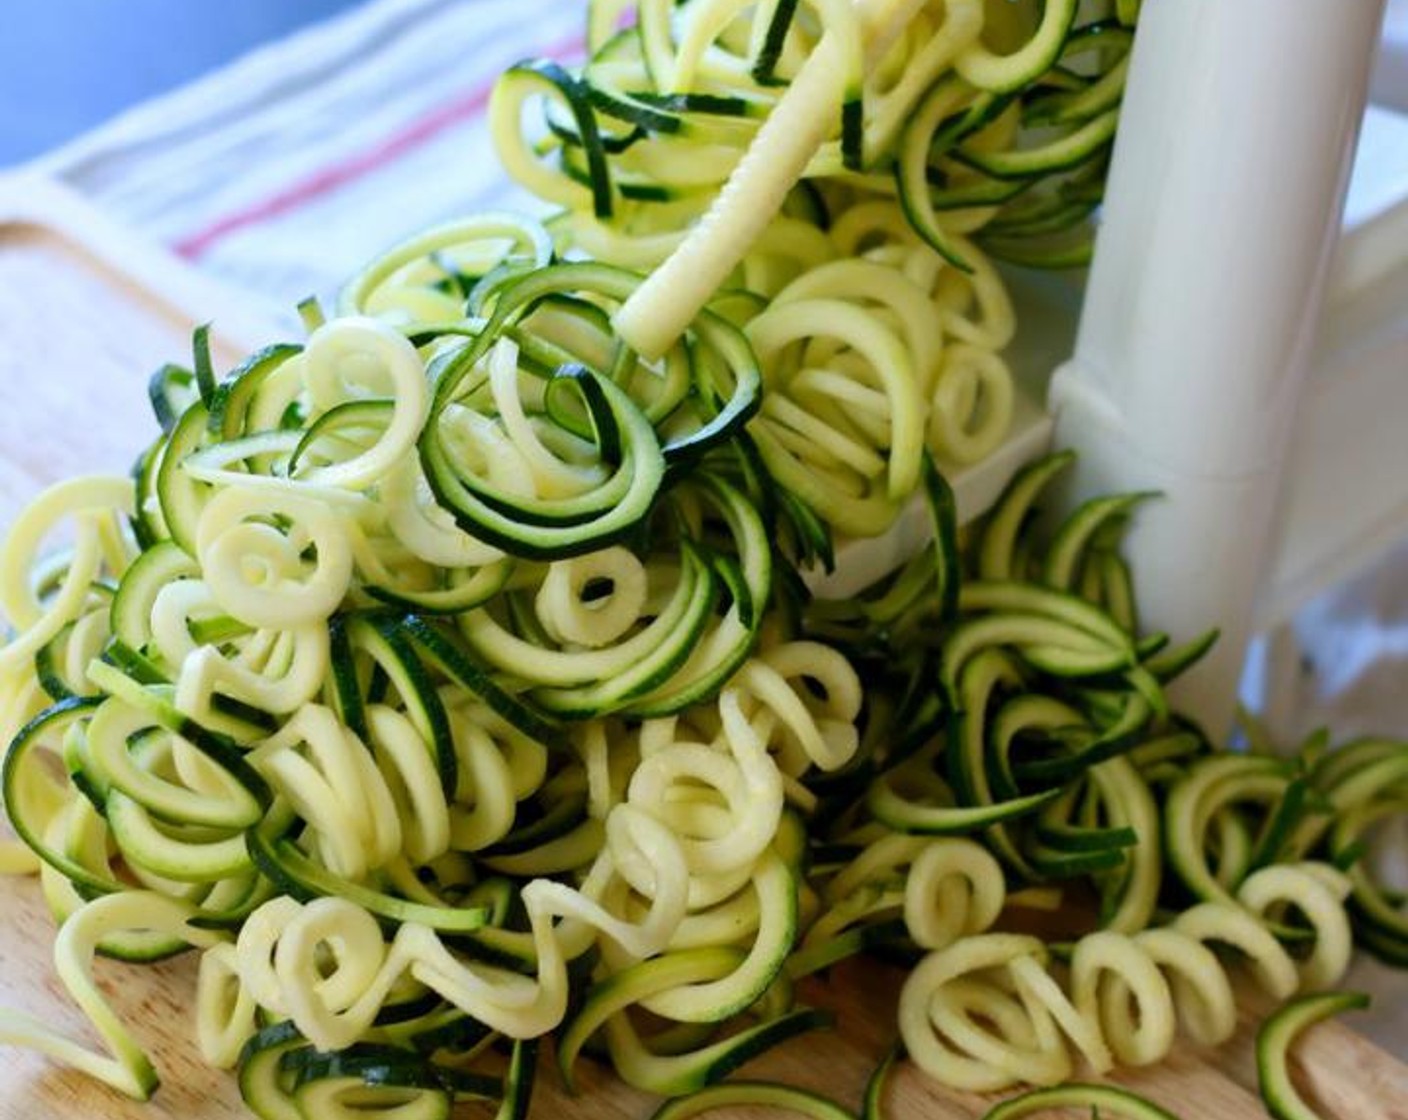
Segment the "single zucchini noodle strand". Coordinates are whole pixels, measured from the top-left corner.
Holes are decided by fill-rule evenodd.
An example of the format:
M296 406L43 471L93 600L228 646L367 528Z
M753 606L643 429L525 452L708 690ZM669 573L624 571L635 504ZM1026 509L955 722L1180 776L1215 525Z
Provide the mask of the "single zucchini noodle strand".
M1346 878L1327 864L1270 866L1246 878L1233 902L1206 902L1188 910L1168 925L1130 935L1102 930L1079 939L1072 950L1068 986L1063 988L1050 974L1046 949L1037 938L985 932L962 938L928 955L906 980L900 1003L900 1029L908 1053L927 1073L954 1087L987 1093L1021 1084L1055 1085L1070 1078L1074 1068L1068 1045L1077 1049L1096 1073L1105 1073L1117 1063L1138 1066L1161 1062L1172 1050L1180 1023L1202 1045L1218 1045L1232 1036L1237 1025L1232 979L1208 945L1232 946L1247 958L1253 975L1272 998L1283 1001L1300 989L1336 983L1348 967L1352 941L1343 902L1350 888ZM1300 968L1268 928L1266 913L1290 903L1308 919L1315 938L1310 959Z

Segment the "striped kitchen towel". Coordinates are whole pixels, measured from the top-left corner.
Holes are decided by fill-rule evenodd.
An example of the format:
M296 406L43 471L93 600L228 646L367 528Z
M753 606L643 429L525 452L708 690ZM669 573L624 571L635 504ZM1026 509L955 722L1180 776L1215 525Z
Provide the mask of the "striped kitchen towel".
M440 220L487 206L535 206L507 181L494 158L484 119L495 76L518 60L541 55L570 60L581 55L584 7L569 0L379 0L272 44L165 97L148 102L40 161L41 169L73 186L111 213L243 292L265 312L288 314L294 303L311 292L326 296L362 262L406 234Z

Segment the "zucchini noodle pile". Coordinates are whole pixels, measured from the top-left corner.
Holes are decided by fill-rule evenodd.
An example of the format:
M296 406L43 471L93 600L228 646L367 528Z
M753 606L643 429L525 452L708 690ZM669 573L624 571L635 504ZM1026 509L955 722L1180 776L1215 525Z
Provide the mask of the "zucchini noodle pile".
M508 172L534 193L573 212L575 230L589 230L598 248L603 238L669 249L671 257L617 318L623 334L640 351L655 356L726 281L792 193L804 192L824 215L859 201L886 205L900 215L916 237L959 270L971 268L979 250L959 235L977 231L987 250L1020 263L1056 267L1083 263L1089 258L1088 216L1100 202L1138 4L992 3L976 0L884 0L740 3L736 0L647 1L592 5L586 64L574 75L550 63L526 63L509 71L496 93L491 115L495 142Z
M851 603L813 604L810 632L845 651L867 684L867 709L860 750L847 766L812 783L830 828L816 843L809 884L819 895L819 913L787 967L797 978L860 952L900 953L910 964L897 1011L903 1049L922 1070L948 1086L978 1092L1064 1084L1076 1073L1159 1063L1181 1035L1203 1046L1225 1043L1238 1028L1237 975L1245 971L1275 1004L1332 986L1343 976L1356 944L1395 965L1407 961L1402 897L1375 875L1377 830L1408 811L1408 744L1362 739L1330 751L1326 735L1314 736L1289 757L1277 754L1253 725L1248 751L1216 751L1199 728L1170 708L1163 691L1216 637L1170 648L1166 635L1139 635L1131 574L1118 553L1118 538L1144 494L1097 498L1076 509L1048 535L1038 534L1040 496L1074 460L1065 452L1029 464L964 540L940 527L935 548ZM1038 937L1043 915L1058 913L1058 932ZM1064 1103L1105 1106L1074 1091Z
M415 279L426 260L384 262L347 291L351 311L394 308L401 327L355 312L314 326L305 345L264 349L217 384L201 331L192 370L163 367L150 386L163 432L127 479L80 479L55 487L21 515L3 546L1 595L16 632L0 653L9 747L2 776L6 812L22 843L7 853L7 870L37 870L61 932L55 951L60 974L111 1050L94 1054L24 1015L0 1017L0 1037L40 1048L140 1098L154 1090L156 1071L93 986L94 953L140 962L202 949L197 1016L200 1047L211 1064L241 1067L246 1099L260 1116L341 1115L387 1096L415 1101L415 1115L443 1115L457 1097L494 1095L526 1108L529 1056L505 1082L473 1069L499 1038L527 1044L559 1028L606 1032L615 1064L637 1086L675 1094L822 1020L794 1003L779 971L796 938L808 777L846 765L859 745L860 683L850 663L773 612L776 518L761 463L732 444L756 404L760 378L743 334L721 317L703 317L674 371L647 368L612 346L599 307L638 281L622 271L585 263L521 268L546 241L533 222L503 218L473 227L492 247L474 318L447 325L405 318L408 307L441 311ZM682 1027L664 1053L624 1013L638 1002ZM73 543L45 558L44 541L64 533Z
M1033 462L962 541L942 466L976 461L1000 443L1011 413L1012 305L987 255L1055 260L1026 237L1074 228L1098 199L1135 4L1077 28L1074 3L653 1L590 6L591 58L580 75L538 62L510 70L494 97L493 128L509 173L564 210L545 221L489 212L429 230L382 255L347 285L333 315L304 304L305 342L271 345L217 377L202 328L189 366L165 365L149 382L159 432L128 478L74 478L39 496L0 545L2 803L17 840L0 847L0 871L35 875L57 924L57 973L105 1045L96 1051L19 1012L0 1012L0 1042L33 1047L138 1099L157 1089L157 1071L93 978L97 955L143 963L199 952L194 1031L206 1061L236 1071L243 1099L262 1120L448 1117L458 1101L497 1102L499 1120L527 1117L543 1037L569 1089L585 1061L605 1059L634 1087L667 1098L663 1118L749 1101L835 1118L846 1109L800 1090L724 1080L752 1057L831 1020L807 1003L807 978L863 952L909 963L897 1031L918 1066L952 1087L991 1090L1161 1059L1178 1033L1215 1043L1235 1027L1230 947L1276 1000L1336 982L1355 942L1392 961L1408 961L1404 900L1374 875L1375 836L1408 802L1408 746L1372 739L1329 752L1318 738L1293 757L1218 751L1168 704L1164 688L1209 647L1142 633L1118 538L1145 494L1095 499L1043 536L1036 506L1070 455ZM877 534L916 493L932 514L934 546L850 602L812 601L800 571L832 560L834 536ZM1065 932L1038 938L1032 916L1060 910ZM542 113L543 142L523 130L530 102ZM878 1116L887 1062L866 1101Z
M977 462L999 446L1012 418L1013 377L1000 355L1015 330L1010 301L988 254L1030 265L1070 266L1089 260L1091 214L1100 201L1138 5L1121 3L1077 21L1078 4L900 0L740 3L736 0L650 0L590 6L587 62L574 72L548 61L524 62L505 73L492 98L490 129L505 170L519 183L561 210L547 222L558 251L651 275L609 312L615 331L638 353L662 361L706 307L744 325L769 392L750 430L770 471L832 528L851 536L883 533L915 488L923 446L948 466Z
M4 807L20 841L4 853L9 872L37 871L56 921L58 973L107 1046L94 1052L25 1014L0 1014L0 1039L37 1048L139 1099L156 1089L156 1070L94 983L96 954L142 963L199 950L195 1035L210 1064L238 1069L243 1097L259 1117L447 1116L457 1100L498 1100L503 1117L527 1115L539 1038L553 1034L559 1075L569 1087L588 1048L637 1088L674 1099L704 1090L765 1049L830 1022L798 985L846 958L872 950L913 962L898 1007L898 1032L912 1060L946 1085L985 1092L1162 1060L1179 1034L1217 1044L1237 1027L1232 968L1214 949L1233 948L1275 1001L1337 981L1355 944L1401 960L1408 937L1398 898L1372 875L1373 830L1408 804L1408 747L1370 739L1328 754L1318 738L1293 758L1218 752L1167 704L1163 687L1209 646L1140 635L1118 536L1145 494L1094 499L1041 539L1035 509L1071 454L1033 462L961 542L947 485L927 457L918 472L934 520L935 546L852 602L809 602L794 573L808 542L800 516L741 431L760 388L743 333L719 316L690 331L689 357L712 374L708 395L605 345L603 302L621 298L630 281L601 265L518 266L543 231L496 217L497 256L480 245L475 318L446 325L422 245L350 286L346 315L313 325L307 344L262 350L217 384L200 332L191 371L166 366L151 381L161 432L130 480L85 478L57 485L21 514L0 551L0 594L15 631L0 653L5 705ZM1054 940L1016 931L1024 916L1060 908L1081 927ZM635 521L617 522L645 477L649 492ZM737 1099L792 1101L793 1091L760 1086Z

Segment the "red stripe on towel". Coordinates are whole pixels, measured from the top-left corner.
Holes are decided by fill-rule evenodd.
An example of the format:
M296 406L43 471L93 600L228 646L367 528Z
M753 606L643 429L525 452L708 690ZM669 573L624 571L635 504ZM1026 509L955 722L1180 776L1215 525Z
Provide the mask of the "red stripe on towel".
M173 246L176 253L189 260L198 259L230 234L281 216L391 163L452 127L477 117L484 112L497 79L497 74L461 96L424 114L369 148L330 165L262 200L215 220L204 228L177 241ZM562 61L581 56L584 47L581 36L548 47L540 56Z

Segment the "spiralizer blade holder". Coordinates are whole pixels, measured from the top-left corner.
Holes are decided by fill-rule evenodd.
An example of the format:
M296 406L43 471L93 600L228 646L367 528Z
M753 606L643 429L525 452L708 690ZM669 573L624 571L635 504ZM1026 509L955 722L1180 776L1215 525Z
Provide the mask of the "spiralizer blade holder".
M1174 698L1216 738L1229 729L1258 589L1273 531L1286 445L1310 360L1327 269L1338 231L1350 164L1383 9L1383 0L1149 0L1143 5L1095 255L1073 357L1054 375L1049 394L1057 444L1080 451L1071 499L1115 491L1156 490L1164 497L1140 509L1129 543L1146 629L1165 630L1177 641L1220 626L1221 638L1211 655L1177 684Z

